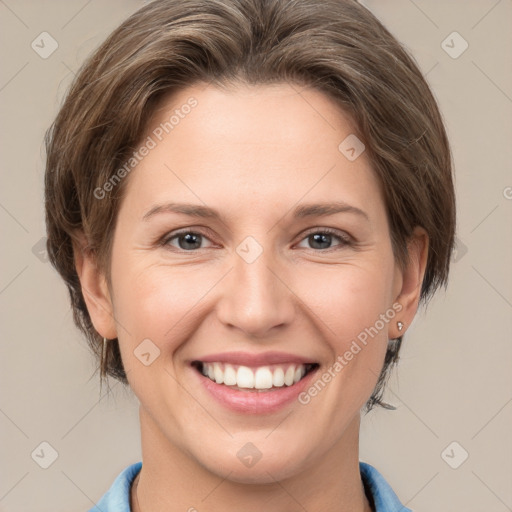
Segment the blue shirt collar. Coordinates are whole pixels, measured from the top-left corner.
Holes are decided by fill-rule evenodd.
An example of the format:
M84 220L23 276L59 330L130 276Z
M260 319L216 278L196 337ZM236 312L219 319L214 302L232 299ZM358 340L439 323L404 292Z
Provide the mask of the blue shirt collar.
M403 505L398 498L391 487L378 470L369 464L360 461L359 466L362 479L368 499L376 512L413 512Z
M375 512L412 512L410 509L403 506L390 486L381 474L374 467L367 463L359 462L361 477L369 500L374 508ZM131 512L130 507L130 488L132 483L142 466L142 462L137 462L124 469L117 477L110 488L103 496L95 507L91 508L88 512Z

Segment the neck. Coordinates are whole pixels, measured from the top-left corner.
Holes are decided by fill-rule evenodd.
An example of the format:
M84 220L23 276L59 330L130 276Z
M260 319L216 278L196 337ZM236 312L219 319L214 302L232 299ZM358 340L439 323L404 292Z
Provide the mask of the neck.
M306 510L322 510L326 512L372 512L365 493L359 470L358 448L359 438L359 416L354 420L329 452L308 463L302 471L280 480L272 478L264 483L240 483L229 479L229 470L214 474L177 446L170 443L150 417L141 407L140 411L142 442L143 465L131 488L131 512L153 512L193 510L204 512L234 512L240 510L251 512L260 512L263 503L267 512L302 512Z

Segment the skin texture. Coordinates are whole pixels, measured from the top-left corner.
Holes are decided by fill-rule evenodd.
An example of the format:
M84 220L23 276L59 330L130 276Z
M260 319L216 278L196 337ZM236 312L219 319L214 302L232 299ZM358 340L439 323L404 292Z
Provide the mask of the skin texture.
M76 250L76 264L94 326L103 337L118 338L129 383L139 400L143 461L133 511L179 511L195 507L199 512L260 511L263 503L268 512L312 510L370 512L358 468L360 410L372 393L383 364L388 339L398 337L397 320L410 326L417 309L428 249L428 236L418 227L409 245L410 262L403 272L394 261L383 195L365 152L351 163L337 147L354 130L350 120L331 99L317 91L283 83L270 86L238 86L225 90L202 83L169 96L154 115L148 135L193 96L198 103L130 173L115 229L112 252L110 286L89 254ZM360 333L398 302L402 308L307 406L296 401L274 414L248 415L233 412L212 401L189 362L211 353L239 350L253 353L277 350L308 357L320 364L319 375L326 371ZM292 211L298 204L343 201L364 211L368 217L348 212L320 217L292 219ZM143 216L155 206L170 202L185 202L216 208L224 217L224 221L160 212L143 221ZM147 337L160 349L160 356L147 367L134 354L135 348ZM247 236L252 236L262 248L262 254L250 265L235 251ZM238 450L251 441L263 455L253 467L246 467L237 457ZM354 240L348 244L334 236L321 246L309 234L329 227ZM183 227L201 235L195 244L167 236L167 246L157 241Z

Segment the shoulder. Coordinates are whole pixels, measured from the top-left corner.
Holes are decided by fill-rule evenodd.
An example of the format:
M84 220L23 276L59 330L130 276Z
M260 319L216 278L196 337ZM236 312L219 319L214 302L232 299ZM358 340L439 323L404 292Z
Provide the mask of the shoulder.
M117 476L109 490L105 493L97 504L87 512L130 512L130 488L132 483L142 466L142 462L137 462L127 467Z
M374 512L413 512L403 505L391 487L379 471L374 467L367 463L359 461L359 464L361 476L368 498L373 501Z

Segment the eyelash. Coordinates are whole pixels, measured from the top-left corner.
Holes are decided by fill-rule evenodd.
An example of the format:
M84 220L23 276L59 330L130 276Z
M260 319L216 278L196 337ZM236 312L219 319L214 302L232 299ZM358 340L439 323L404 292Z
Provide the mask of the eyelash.
M331 228L314 228L311 230L306 232L299 242L299 243L311 236L317 234L324 234L331 235L339 239L342 242L336 246L326 249L309 249L318 252L330 252L354 245L352 238L347 234ZM201 230L184 229L180 231L170 233L163 238L160 243L162 246L169 247L170 245L170 241L184 235L188 234L199 235L208 239L210 237ZM190 253L197 252L202 249L196 249L186 250L173 247L170 249L176 252Z

